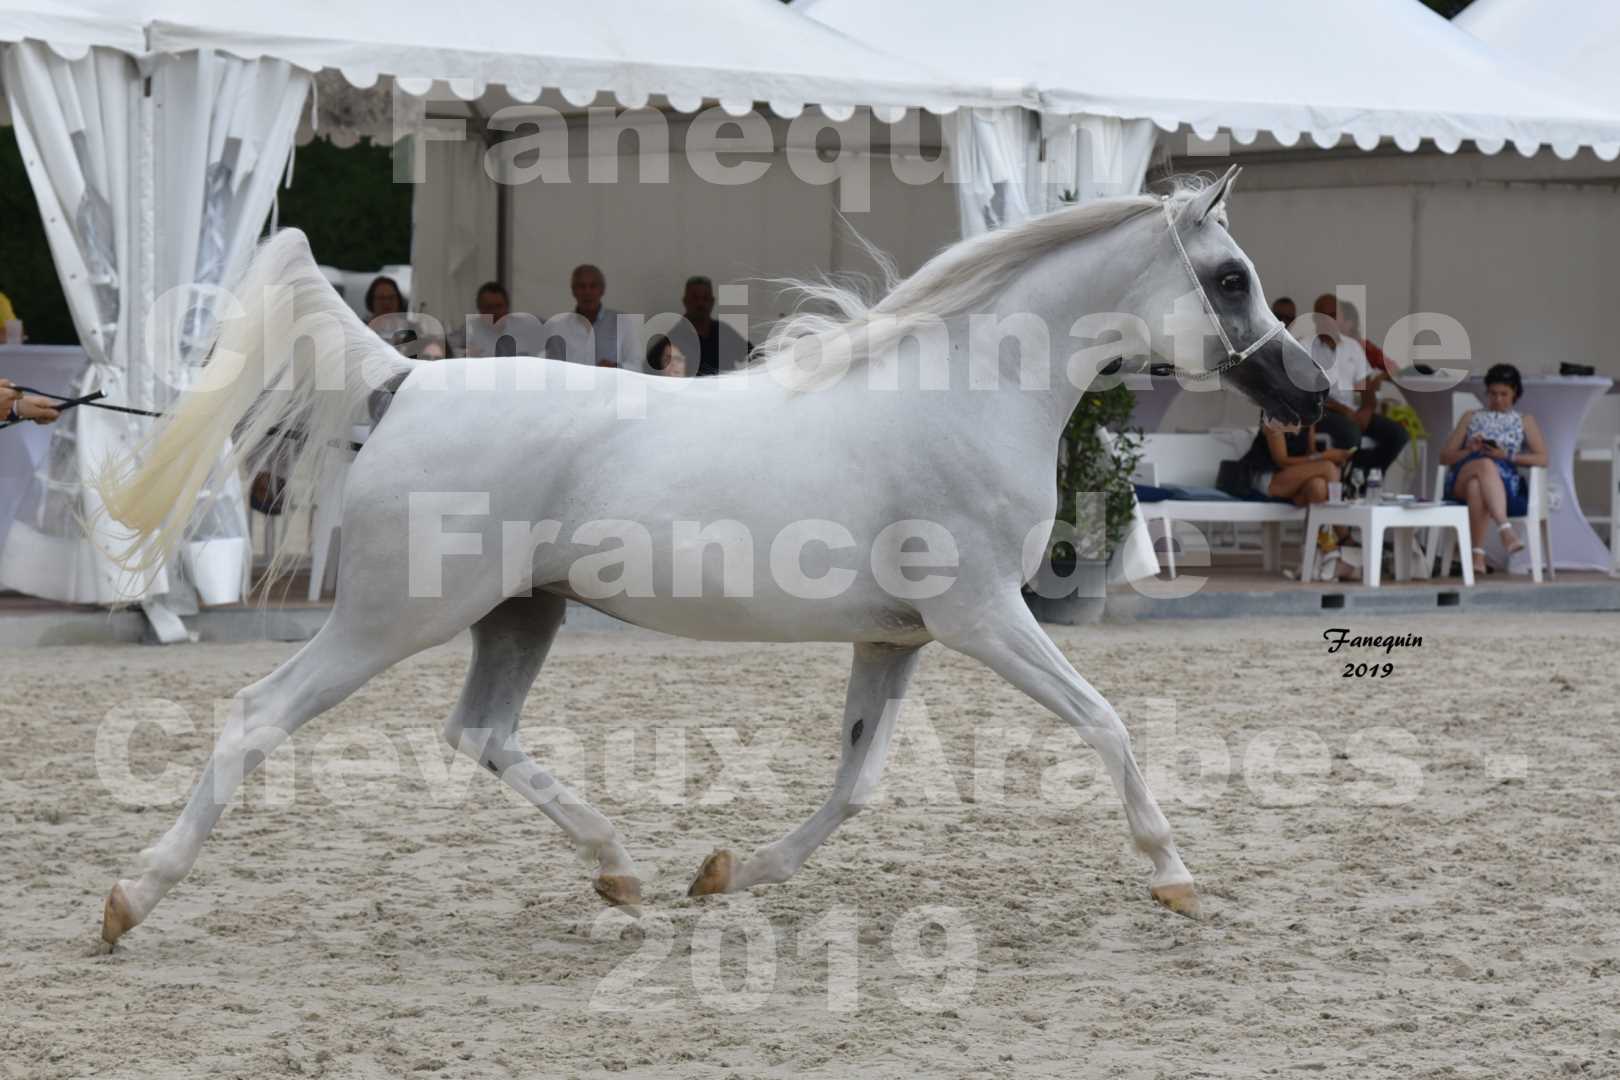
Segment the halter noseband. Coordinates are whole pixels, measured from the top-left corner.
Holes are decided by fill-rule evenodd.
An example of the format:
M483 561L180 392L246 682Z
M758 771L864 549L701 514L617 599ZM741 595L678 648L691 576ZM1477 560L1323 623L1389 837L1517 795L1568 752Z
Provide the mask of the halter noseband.
M1211 320L1228 357L1214 368L1191 372L1174 369L1177 375L1188 380L1199 381L1217 377L1238 366L1286 328L1279 320L1269 331L1241 351L1235 349L1195 270L1179 234L1170 200L1166 198L1162 204L1170 237L1193 284L1201 304Z

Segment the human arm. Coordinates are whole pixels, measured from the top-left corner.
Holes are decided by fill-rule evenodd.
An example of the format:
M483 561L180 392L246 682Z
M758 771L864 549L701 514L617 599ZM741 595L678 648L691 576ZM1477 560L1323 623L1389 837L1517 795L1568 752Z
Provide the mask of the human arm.
M1464 414L1439 450L1438 459L1441 464L1449 466L1456 463L1473 452L1482 444L1478 439L1467 439L1467 430L1473 415L1473 409Z
M1544 439L1538 425L1531 415L1523 415L1523 423L1525 436L1524 445L1519 452L1510 455L1504 450L1486 450L1492 457L1505 458L1514 466L1544 466L1548 463L1549 457Z
M1294 455L1289 453L1285 433L1280 429L1266 429L1267 447L1273 462L1279 468L1323 460L1341 463L1347 456L1346 452L1337 450L1311 451L1303 455ZM1307 431L1307 446L1315 446L1315 429L1313 424Z
M1379 371L1369 376L1358 389L1358 408L1351 414L1359 427L1365 430L1376 412L1378 389L1389 377L1387 373Z

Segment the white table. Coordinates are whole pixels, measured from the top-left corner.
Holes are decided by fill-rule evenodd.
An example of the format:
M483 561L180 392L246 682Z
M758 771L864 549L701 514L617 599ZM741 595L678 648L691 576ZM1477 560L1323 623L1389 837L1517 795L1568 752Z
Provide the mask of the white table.
M1305 564L1300 578L1305 581L1315 580L1318 562L1318 550L1315 540L1321 526L1348 526L1361 530L1364 584L1371 588L1380 586L1383 537L1386 531L1422 528L1450 528L1456 531L1458 550L1465 553L1462 563L1464 584L1470 587L1474 584L1473 561L1465 556L1472 546L1467 510L1465 506L1443 503L1387 503L1343 502L1312 504L1309 509L1305 534ZM1397 534L1394 544L1396 580L1409 580L1414 576L1411 538ZM1427 578L1430 574L1427 555L1415 576Z
M1550 494L1549 520L1554 567L1562 569L1610 571L1613 557L1587 519L1578 502L1574 478L1575 455L1581 426L1592 404L1614 384L1605 376L1523 375L1524 392L1516 408L1536 420L1547 443ZM1401 376L1397 383L1429 432L1421 483L1427 484L1433 475L1440 448L1452 429L1452 392L1467 392L1484 399L1483 376L1474 375L1455 383L1440 376ZM1482 544L1499 556L1503 555L1498 537L1490 536ZM1439 492L1424 492L1438 498Z

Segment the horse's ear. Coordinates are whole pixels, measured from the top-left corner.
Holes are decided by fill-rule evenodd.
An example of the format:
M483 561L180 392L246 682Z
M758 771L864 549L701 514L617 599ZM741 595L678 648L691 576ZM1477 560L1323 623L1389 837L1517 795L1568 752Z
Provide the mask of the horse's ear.
M1234 165L1215 183L1206 188L1191 199L1184 208L1180 217L1182 223L1191 226L1201 225L1212 214L1217 214L1223 207L1230 190L1241 171L1241 167Z

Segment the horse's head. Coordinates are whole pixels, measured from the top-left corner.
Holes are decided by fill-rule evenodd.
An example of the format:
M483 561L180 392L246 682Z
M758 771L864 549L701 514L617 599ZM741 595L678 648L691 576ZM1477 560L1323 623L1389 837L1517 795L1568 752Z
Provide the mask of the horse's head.
M1174 199L1152 221L1159 237L1154 260L1133 291L1153 335L1152 350L1184 372L1221 371L1220 377L1257 403L1270 418L1286 423L1312 423L1320 416L1329 383L1308 352L1280 324L1268 309L1256 269L1226 229L1225 201L1238 171L1235 166L1214 184L1192 195Z

